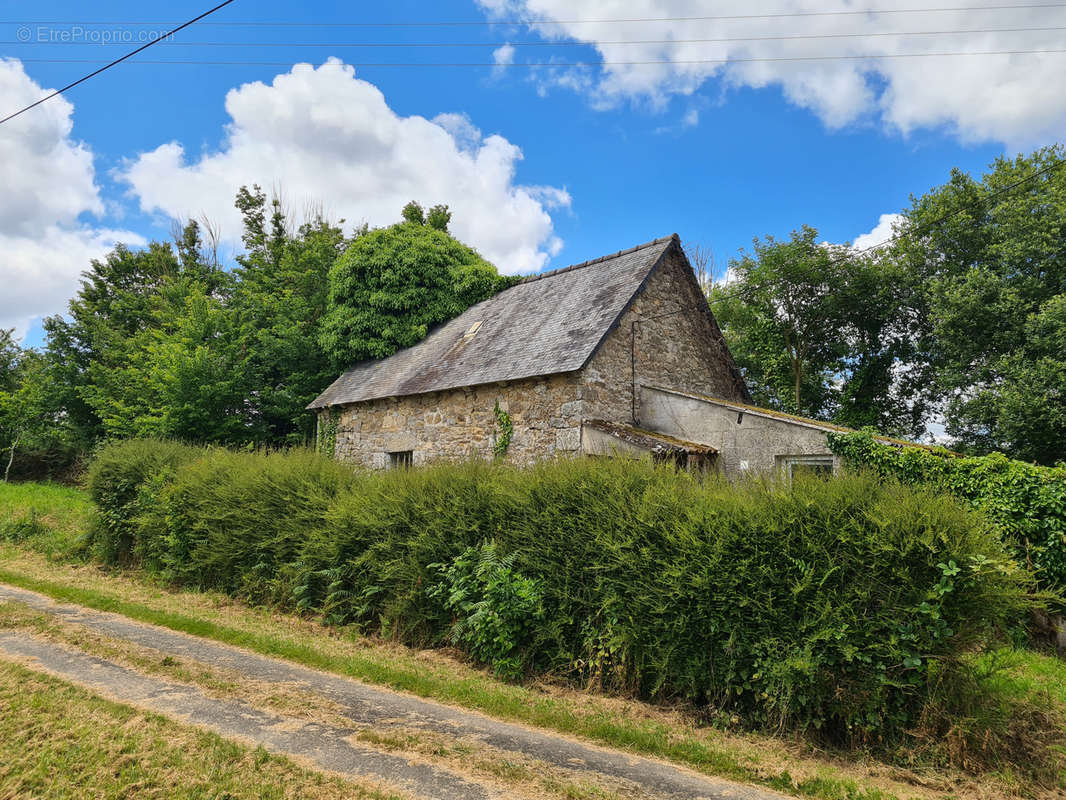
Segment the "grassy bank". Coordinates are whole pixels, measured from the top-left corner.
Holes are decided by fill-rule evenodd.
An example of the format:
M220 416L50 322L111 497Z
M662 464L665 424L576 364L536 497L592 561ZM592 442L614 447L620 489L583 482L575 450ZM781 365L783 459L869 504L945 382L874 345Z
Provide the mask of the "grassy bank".
M1008 763L986 766L979 775L951 768L915 750L910 762L904 752L890 764L864 753L823 751L800 739L763 736L731 728L726 720L710 728L689 712L579 692L547 683L518 685L503 682L440 651L419 651L355 633L351 628L329 628L307 618L249 606L219 594L175 590L136 571L107 571L71 558L67 547L78 542L80 533L72 522L68 528L43 526L35 535L0 546L0 580L65 600L239 646L358 679L634 752L661 757L713 775L773 787L790 793L827 800L881 800L927 798L1050 796L1056 786L1066 789L1066 774L1053 764L1039 786ZM1066 709L1066 667L1053 659L1024 651L1002 651L994 676L994 691L1013 702L1030 699L1059 710ZM84 498L47 487L0 487L0 523L26 517L34 507L39 517L74 520L78 514L61 509L87 509Z
M0 662L0 797L32 797L41 800L94 797L183 798L190 800L261 800L321 800L402 798L365 785L316 773L295 763L135 708L101 699L75 686L9 663Z

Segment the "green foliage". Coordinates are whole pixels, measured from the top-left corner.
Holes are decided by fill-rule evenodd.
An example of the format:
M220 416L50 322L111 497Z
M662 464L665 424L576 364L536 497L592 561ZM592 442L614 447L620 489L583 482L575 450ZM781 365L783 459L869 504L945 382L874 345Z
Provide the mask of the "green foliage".
M90 545L95 556L106 563L130 563L135 560L139 537L139 526L142 515L155 510L156 498L146 493L145 489L162 480L162 476L171 477L178 466L193 460L203 453L200 449L172 441L141 439L134 439L105 445L97 452L86 475L86 486L98 512L90 532Z
M177 468L148 509L122 501L110 505L142 539L127 546L154 556L145 562L181 581L312 612L419 645L452 641L507 674L547 673L641 697L707 703L765 727L818 729L834 740L864 741L893 735L918 719L934 668L948 668L1016 616L1026 603L1027 580L982 519L940 495L855 474L839 480L798 480L791 484L702 482L666 467L623 459L546 463L528 470L483 462L358 474L309 452L263 455L212 451ZM125 483L133 484L147 471L138 466Z
M1058 145L1013 158L998 157L980 179L954 169L948 182L915 199L905 214L904 230L921 231L921 236L906 236L894 247L898 261L925 287L934 391L946 400L946 431L956 439L955 447L980 452L998 450L1047 465L1066 459L1066 395L1062 390L1066 376L1066 298L1066 170L1051 167L1066 155L1066 148Z
M506 454L513 436L513 424L509 413L502 409L497 401L494 406L494 414L499 431L499 434L494 443L493 448L494 455L498 458L503 458Z
M0 541L20 543L30 539L41 538L47 535L50 529L41 521L39 513L32 507L27 515L9 519L0 520Z
M276 198L272 201L270 226L266 224L266 199L259 187L239 191L237 204L244 217L246 253L238 257L239 267L234 271L236 283L230 305L238 328L241 353L247 353L243 418L252 435L245 433L243 437L274 444L303 444L311 439L314 429L314 417L306 411L306 405L337 376L328 356L317 343L327 308L329 271L352 239L346 237L340 227L316 215L292 232ZM226 438L230 442L241 441L241 435ZM358 237L366 229L355 231Z
M307 536L320 527L335 495L355 482L351 469L306 450L265 454L240 453L215 448L179 469L163 488L153 487L154 506L149 516L138 521L139 545L149 566L182 583L281 602L298 582L277 580L282 573L290 577L299 570L300 553Z
M495 268L471 249L437 228L412 220L360 236L337 261L329 274L329 309L323 323L320 343L338 370L368 358L382 358L422 340L434 325L455 317L471 305L488 297L509 285L509 280L498 275Z
M521 676L523 660L518 652L522 646L530 641L533 629L541 622L543 615L542 594L537 583L518 574L514 569L515 553L501 555L496 542L485 542L479 547L469 547L448 565L431 564L429 568L441 570L442 581L426 593L430 598L439 600L447 610L455 614L455 621L448 635L450 641L465 648L478 660L491 664L498 675L514 678Z
M859 427L870 424L885 432L921 431L925 406L916 388L924 380L920 364L915 364L921 333L918 317L912 311L920 299L921 284L895 259L855 255L845 246L831 246L819 241L818 231L806 225L785 241L755 239L753 251L729 262L733 282L711 287L709 302L758 405Z
M1012 459L998 453L977 457L956 457L946 451L911 447L896 447L876 442L869 432L829 434L829 448L852 465L874 471L877 475L913 485L929 485L949 493L983 514L994 524L1021 563L1034 568L1041 585L1066 597L1066 467L1047 468Z
M68 476L77 463L78 444L68 419L55 400L54 375L49 358L35 350L24 350L13 340L13 330L0 330L0 479L46 479L58 476Z
M334 458L339 421L332 408L318 415L318 423L316 445L316 452L330 458Z

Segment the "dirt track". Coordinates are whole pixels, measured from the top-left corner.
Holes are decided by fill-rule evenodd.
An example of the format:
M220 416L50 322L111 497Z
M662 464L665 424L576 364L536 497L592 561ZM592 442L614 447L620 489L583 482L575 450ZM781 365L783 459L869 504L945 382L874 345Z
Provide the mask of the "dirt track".
M677 798L731 798L735 800L781 800L783 795L708 777L667 763L631 755L495 719L473 712L372 686L222 644L130 620L121 616L58 603L45 596L0 584L0 599L18 602L72 624L176 658L240 672L251 679L311 691L341 708L351 727L339 727L285 717L253 707L243 701L213 699L194 686L167 681L18 631L0 634L0 655L89 688L98 694L204 727L226 736L261 745L272 752L292 755L331 771L376 779L419 797L459 800L508 796L500 787L438 765L375 749L353 738L361 730L418 729L474 741L499 751L531 758L570 772L605 779L624 793L627 785L634 795Z

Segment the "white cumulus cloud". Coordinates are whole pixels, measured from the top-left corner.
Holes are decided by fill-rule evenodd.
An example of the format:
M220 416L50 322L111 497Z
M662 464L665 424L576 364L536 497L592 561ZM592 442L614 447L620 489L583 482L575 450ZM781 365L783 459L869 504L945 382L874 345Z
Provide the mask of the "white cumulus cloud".
M894 226L905 218L901 214L893 213L880 214L878 223L871 231L857 236L852 244L853 249L862 250L877 246L889 240L895 235Z
M0 328L15 328L17 338L21 338L34 318L63 311L67 301L78 288L80 275L92 259L102 257L119 240L133 245L144 244L143 238L130 232L99 228L84 222L85 216L98 215L105 211L95 179L92 151L72 138L73 105L59 96L0 126L0 162L3 166L4 190L0 198ZM48 93L26 74L20 61L3 58L0 62L0 92L5 112L30 104Z
M298 209L309 203L321 205L329 216L343 217L351 224L387 225L397 221L403 204L413 199L425 204L448 203L453 214L450 230L507 273L536 272L558 246L549 209L571 203L566 189L516 184L516 166L523 156L520 149L499 134L484 135L462 114L442 114L433 119L395 114L378 88L356 77L353 68L333 59L318 67L300 63L268 84L256 81L231 90L224 101L230 118L221 149L191 157L179 142L166 143L127 162L120 173L138 199L143 210L179 218L206 216L221 227L222 237L231 243L240 239L240 220L232 201L239 186L257 183L268 190L279 187L288 204Z
M920 3L901 4L896 0L868 0L857 7L853 0L775 0L756 7L746 0L722 0L711 5L701 0L477 0L492 20L530 20L530 28L546 40L585 42L596 50L602 62L593 77L586 68L537 72L541 83L587 91L595 106L610 106L629 99L661 107L674 95L689 95L714 78L723 86L779 89L788 101L814 112L832 129L867 118L903 134L922 128L945 128L963 141L1001 141L1019 148L1066 134L1066 93L1061 90L1066 53L1061 53L1066 7L1055 6L979 9L923 10ZM960 52L996 54L961 56L934 55ZM532 60L544 60L539 47Z

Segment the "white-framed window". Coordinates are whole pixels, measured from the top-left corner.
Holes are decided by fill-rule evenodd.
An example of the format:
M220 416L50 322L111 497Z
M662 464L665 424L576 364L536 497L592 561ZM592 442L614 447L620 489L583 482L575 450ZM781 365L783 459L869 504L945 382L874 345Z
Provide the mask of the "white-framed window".
M788 455L776 457L782 470L790 481L795 475L804 473L827 477L831 477L835 470L835 460L833 455L821 454L814 454L810 455Z

